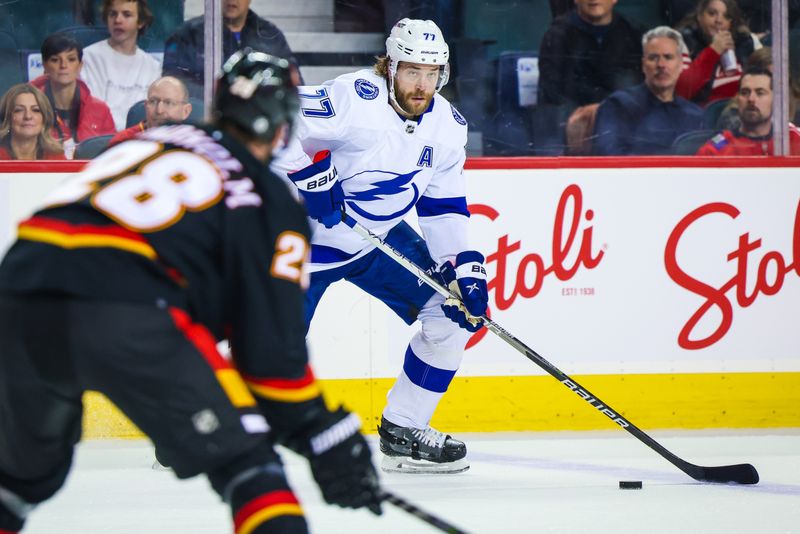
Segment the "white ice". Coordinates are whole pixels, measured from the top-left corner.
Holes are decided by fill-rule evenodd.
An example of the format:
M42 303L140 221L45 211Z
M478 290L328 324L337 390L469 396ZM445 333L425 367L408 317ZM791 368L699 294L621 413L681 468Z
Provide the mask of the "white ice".
M696 482L623 430L606 432L459 434L468 444L471 470L457 475L430 475L380 474L384 487L468 532L475 533L767 533L800 533L800 429L794 430L649 432L678 457L699 465L754 464L762 477L756 486L719 485ZM74 469L64 488L54 498L33 511L24 534L214 534L232 532L227 510L202 477L180 482L170 472L152 470L153 448L145 441L98 441L81 443L77 451ZM364 511L345 510L324 505L303 459L284 451L288 475L306 513L313 533L399 533L436 532L432 527L388 504L381 518ZM619 480L642 480L643 490L618 490Z

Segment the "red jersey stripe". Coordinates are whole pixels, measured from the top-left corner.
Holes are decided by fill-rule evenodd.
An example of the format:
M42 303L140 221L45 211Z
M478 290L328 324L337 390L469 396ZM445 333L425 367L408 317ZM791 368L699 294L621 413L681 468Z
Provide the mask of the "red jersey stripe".
M236 534L246 534L252 531L259 525L279 515L304 515L295 495L289 490L278 490L260 496L250 501L235 512L234 519L234 526Z

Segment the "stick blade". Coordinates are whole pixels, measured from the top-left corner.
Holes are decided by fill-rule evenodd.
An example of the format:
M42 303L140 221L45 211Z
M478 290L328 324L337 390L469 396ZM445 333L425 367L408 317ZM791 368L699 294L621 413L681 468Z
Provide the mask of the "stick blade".
M755 467L750 464L737 464L737 465L706 467L702 467L700 473L689 474L695 479L715 483L732 483L748 485L757 484L759 480L759 475Z

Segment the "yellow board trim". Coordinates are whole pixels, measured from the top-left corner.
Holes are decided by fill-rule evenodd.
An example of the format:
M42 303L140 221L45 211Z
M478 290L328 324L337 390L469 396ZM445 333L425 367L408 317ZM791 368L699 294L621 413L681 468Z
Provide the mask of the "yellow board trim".
M638 427L645 429L757 428L800 427L800 373L737 373L578 375L571 377ZM441 402L431 424L448 432L590 430L618 428L616 424L574 393L549 376L478 377L456 377ZM395 379L339 379L319 381L329 405L343 404L363 417L365 432L374 433L388 392ZM84 438L139 438L143 435L103 396L89 391L85 396Z

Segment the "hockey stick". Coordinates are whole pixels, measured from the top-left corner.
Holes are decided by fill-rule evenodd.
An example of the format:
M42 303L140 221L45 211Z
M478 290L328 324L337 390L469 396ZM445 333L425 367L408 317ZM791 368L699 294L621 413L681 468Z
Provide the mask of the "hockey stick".
M390 492L383 490L381 496L381 500L389 503L422 520L432 526L444 532L451 534L466 534L466 532L450 524L441 518L434 516L412 504L406 500Z
M750 464L741 464L722 466L699 466L683 460L668 450L574 380L545 359L487 316L480 316L488 329L540 367L591 405L692 478L699 481L721 483L756 484L759 480L758 471ZM343 222L394 260L446 298L458 298L425 271L399 251L356 221L343 211Z

